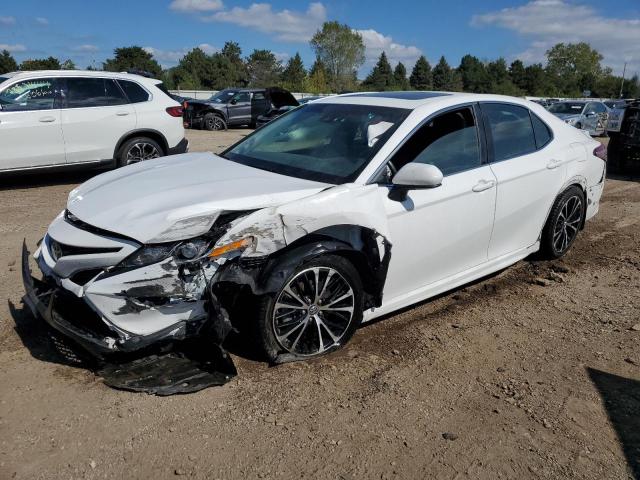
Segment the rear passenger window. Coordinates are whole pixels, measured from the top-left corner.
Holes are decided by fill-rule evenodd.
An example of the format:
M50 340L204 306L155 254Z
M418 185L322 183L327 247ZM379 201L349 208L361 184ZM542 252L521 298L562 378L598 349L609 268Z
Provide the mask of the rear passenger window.
M114 81L110 79L94 78L68 78L66 81L66 87L63 91L64 108L78 108L120 105L128 103L128 102L122 91Z
M493 141L494 157L494 161L499 161L508 159L534 152L537 148L532 124L528 109L515 105L495 103L482 104L482 110L487 122Z
M531 113L531 118L533 125L537 149L541 149L551 141L552 137L549 127L538 117L535 114Z
M470 108L464 108L444 113L430 120L411 136L396 154L392 160L393 165L397 171L407 163L414 162L436 165L444 175L450 175L481 166L482 161L475 118Z
M137 103L144 102L149 100L149 93L136 83L131 81L122 80L118 80L118 82L126 94L129 99L131 103Z

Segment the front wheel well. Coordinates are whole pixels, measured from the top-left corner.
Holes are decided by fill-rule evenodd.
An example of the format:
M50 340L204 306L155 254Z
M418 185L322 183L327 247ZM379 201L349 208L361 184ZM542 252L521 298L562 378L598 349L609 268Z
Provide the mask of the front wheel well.
M118 159L123 145L129 140L133 138L142 137L147 137L157 142L161 147L165 156L168 152L169 147L166 138L161 133L154 130L137 130L128 133L121 138L117 144L114 153L114 159Z

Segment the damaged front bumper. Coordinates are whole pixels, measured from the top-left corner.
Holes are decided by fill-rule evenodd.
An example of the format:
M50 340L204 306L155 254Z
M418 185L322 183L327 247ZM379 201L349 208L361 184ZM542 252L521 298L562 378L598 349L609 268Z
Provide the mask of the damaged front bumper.
M22 257L22 274L25 293L23 300L35 316L41 318L55 330L74 341L86 350L98 357L121 352L128 353L141 350L152 345L182 340L197 335L208 317L204 314L192 321L179 321L157 331L143 335L123 330L110 322L97 312L83 299L62 286L62 279L58 278L46 263L41 254L37 256L38 265L43 275L42 279L34 278L29 265L29 251L23 242ZM126 300L120 300L126 306Z

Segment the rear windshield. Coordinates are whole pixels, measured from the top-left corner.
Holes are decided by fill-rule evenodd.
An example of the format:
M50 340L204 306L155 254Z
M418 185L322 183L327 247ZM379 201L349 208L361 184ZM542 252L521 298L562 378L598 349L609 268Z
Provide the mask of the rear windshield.
M7 78L9 77L4 77L0 76L0 84L9 79Z
M582 111L585 105L584 103L572 102L562 102L560 103L556 103L549 107L549 111L552 113L561 114L580 114Z

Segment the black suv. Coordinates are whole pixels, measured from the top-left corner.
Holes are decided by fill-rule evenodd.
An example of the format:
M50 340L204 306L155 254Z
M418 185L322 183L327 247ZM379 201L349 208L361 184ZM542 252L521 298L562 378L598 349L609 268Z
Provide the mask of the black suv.
M622 109L616 109L610 115L608 127L608 134L610 138L608 149L608 162L609 170L613 172L620 172L628 168L629 170L634 169L640 170L640 98L627 103L626 107Z
M217 93L207 100L189 100L185 102L184 116L185 126L192 128L203 128L207 130L220 130L225 129L229 126L248 125L254 129L258 117L272 110L287 106L297 106L298 103L291 93L281 88L274 87L263 89L240 89L228 88Z

